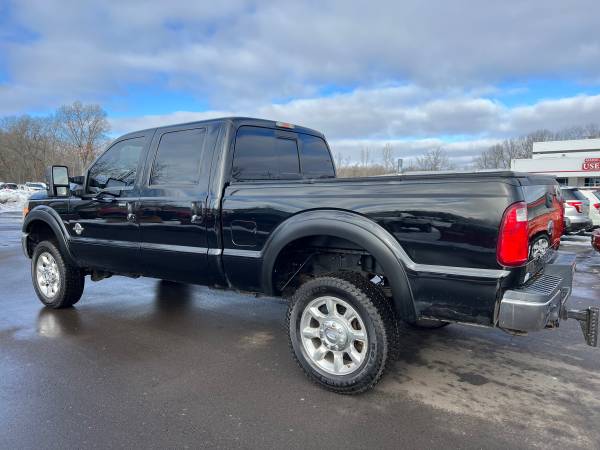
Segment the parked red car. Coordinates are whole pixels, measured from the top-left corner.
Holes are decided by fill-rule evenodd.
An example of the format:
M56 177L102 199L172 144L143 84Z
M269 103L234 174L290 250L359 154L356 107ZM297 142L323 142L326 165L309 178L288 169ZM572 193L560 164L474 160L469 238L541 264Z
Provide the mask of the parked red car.
M525 191L527 196L531 197L527 199L528 207L529 226L530 258L533 259L542 256L549 248L558 249L561 237L564 231L564 205L562 195L558 185L546 185L544 190L538 186L526 186Z
M596 250L600 252L600 230L596 230L592 235L591 239L592 247L596 249Z

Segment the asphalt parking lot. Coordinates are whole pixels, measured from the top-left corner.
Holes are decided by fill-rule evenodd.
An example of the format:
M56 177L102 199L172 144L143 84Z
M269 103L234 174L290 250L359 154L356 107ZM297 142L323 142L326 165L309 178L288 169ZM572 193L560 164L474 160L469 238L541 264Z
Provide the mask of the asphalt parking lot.
M401 355L374 391L357 397L340 396L323 390L308 381L290 357L283 325L286 307L284 301L210 290L202 287L165 284L155 280L114 278L93 284L88 278L84 295L77 307L60 311L46 310L36 298L30 281L29 262L21 253L19 215L0 213L0 448L105 448L109 447L178 448L216 447L231 448L529 448L600 448L600 350L585 346L577 322L568 320L559 329L517 338L496 330L454 325L435 331L403 330ZM563 249L579 254L572 305L600 304L600 254L593 253L587 237L575 236L564 243Z

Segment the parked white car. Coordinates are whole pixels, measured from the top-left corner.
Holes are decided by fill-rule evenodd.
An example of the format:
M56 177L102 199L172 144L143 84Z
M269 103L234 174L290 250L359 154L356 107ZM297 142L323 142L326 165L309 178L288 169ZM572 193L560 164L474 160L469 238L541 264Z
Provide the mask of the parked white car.
M45 190L47 189L47 185L45 183L41 182L26 182L25 185L29 188L33 190Z
M600 227L600 195L599 191L592 190L580 189L580 192L583 193L590 202L589 216L592 221L594 227Z

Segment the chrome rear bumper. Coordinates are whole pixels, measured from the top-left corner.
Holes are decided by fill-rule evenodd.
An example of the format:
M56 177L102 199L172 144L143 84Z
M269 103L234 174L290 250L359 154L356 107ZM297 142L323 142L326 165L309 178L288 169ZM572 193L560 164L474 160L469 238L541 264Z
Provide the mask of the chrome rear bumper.
M571 293L575 263L575 255L559 252L553 264L546 264L542 274L535 277L521 288L506 291L501 299L498 315L497 326L506 330L519 333L524 333L558 326L560 321L569 318L573 318L580 321L586 342L590 345L597 346L598 338L598 326L599 316L597 307L592 307L579 311L567 309L567 301Z

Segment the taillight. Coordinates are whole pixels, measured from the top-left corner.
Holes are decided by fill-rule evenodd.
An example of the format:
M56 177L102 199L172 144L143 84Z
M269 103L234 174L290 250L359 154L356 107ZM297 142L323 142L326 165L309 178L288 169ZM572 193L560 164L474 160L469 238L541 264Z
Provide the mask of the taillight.
M580 201L567 201L567 204L575 208L579 214L580 213L582 212L582 202Z
M593 204L594 208L595 208L599 210L600 210L600 203L595 203Z
M500 265L505 266L519 266L525 264L528 259L529 248L528 241L528 225L527 206L525 202L518 202L509 206L504 213L501 225L500 230L497 248L497 258Z

